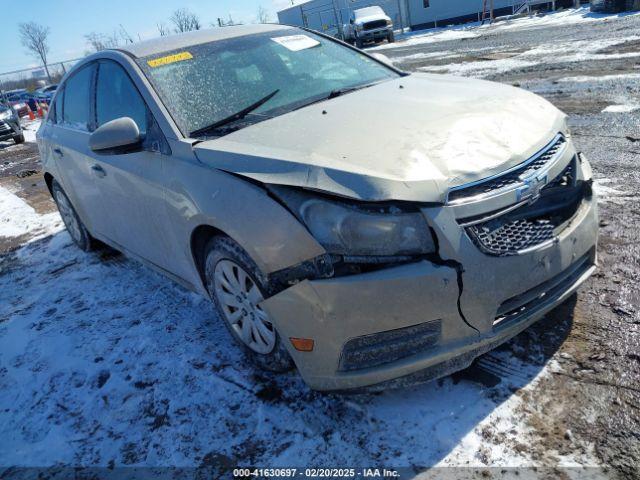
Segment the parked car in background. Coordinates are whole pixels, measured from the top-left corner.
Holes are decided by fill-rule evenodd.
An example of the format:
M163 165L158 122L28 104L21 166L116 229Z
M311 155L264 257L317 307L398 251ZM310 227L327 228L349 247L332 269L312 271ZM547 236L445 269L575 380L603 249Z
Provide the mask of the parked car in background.
M44 87L40 88L34 91L33 94L37 101L42 102L49 104L51 101L57 89L58 84L53 84L55 85L51 85Z
M72 239L84 251L90 250L95 237L212 300L218 315L248 359L264 369L283 372L295 364L306 382L317 390L350 390L381 383L399 385L433 379L467 367L476 357L510 339L568 298L595 269L598 228L597 202L589 160L575 149L564 114L548 101L524 90L499 83L425 73L406 74L328 36L281 25L251 25L202 30L98 52L77 63L63 80L37 136L46 181Z
M343 29L345 41L354 44L361 49L366 43L377 42L383 40L387 40L391 43L395 41L392 19L378 6L372 6L355 10L351 14L348 24Z
M13 139L16 144L23 143L25 139L20 123L19 115L17 113L10 105L0 102L0 142L9 139Z
M31 94L25 89L15 90L7 91L6 94L7 99L10 104L18 113L21 118L28 115L30 110L35 111L35 100L32 94Z

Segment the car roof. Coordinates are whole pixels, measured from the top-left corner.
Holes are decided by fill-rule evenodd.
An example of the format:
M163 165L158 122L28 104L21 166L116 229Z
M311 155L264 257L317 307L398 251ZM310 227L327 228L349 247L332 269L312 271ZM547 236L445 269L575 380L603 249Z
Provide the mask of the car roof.
M253 25L243 25L213 28L166 36L131 44L118 48L117 50L123 51L135 57L144 57L161 53L190 47L196 45L249 35L286 30L296 30L293 27L275 24L257 24Z

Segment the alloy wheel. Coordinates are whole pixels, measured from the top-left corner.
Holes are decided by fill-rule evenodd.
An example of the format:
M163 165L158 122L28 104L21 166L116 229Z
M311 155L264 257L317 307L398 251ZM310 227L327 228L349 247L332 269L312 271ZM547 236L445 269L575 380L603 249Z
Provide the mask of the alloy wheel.
M255 282L245 270L236 263L229 260L221 260L215 265L214 276L214 282L215 294L223 312L226 320L242 342L253 351L262 354L268 354L274 349L276 342L276 335L275 330L267 314L258 304L263 300L263 296Z

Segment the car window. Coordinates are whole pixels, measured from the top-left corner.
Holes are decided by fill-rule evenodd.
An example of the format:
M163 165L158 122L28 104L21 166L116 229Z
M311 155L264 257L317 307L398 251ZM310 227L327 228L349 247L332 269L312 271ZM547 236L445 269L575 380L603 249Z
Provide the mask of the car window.
M98 126L120 117L129 117L134 120L143 134L147 132L147 107L139 92L128 75L122 67L116 63L111 61L100 62L96 93L96 110Z
M57 96L50 110L47 120L52 123L60 123L62 120L62 99L65 91L60 91Z
M91 83L93 76L94 66L90 65L81 69L65 82L65 93L63 101L63 113L62 124L66 127L82 130L89 130L91 124L90 117L90 97Z

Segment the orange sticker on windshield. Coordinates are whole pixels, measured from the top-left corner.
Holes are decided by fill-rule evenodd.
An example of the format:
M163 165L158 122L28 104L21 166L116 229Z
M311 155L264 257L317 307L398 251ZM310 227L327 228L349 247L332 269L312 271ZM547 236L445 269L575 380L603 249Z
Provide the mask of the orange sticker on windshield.
M170 55L147 61L148 65L153 68L154 68L174 63L186 60L192 59L193 57L191 53L187 52L181 52L181 53Z

